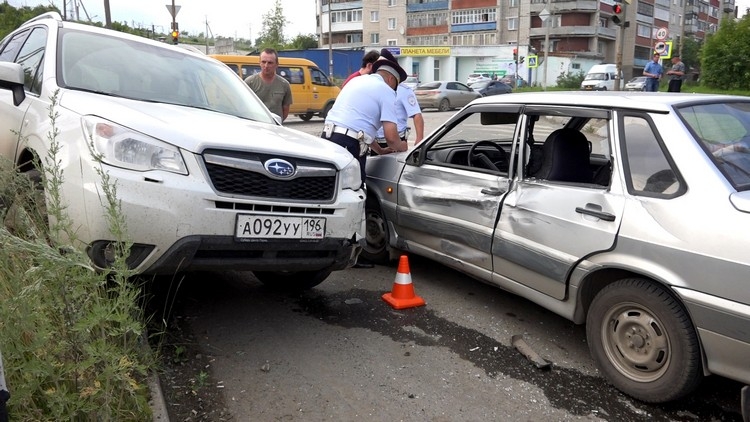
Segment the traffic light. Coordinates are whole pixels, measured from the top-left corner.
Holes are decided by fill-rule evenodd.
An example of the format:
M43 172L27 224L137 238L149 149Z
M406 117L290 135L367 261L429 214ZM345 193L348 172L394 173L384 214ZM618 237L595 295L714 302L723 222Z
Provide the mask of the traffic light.
M178 23L176 22L172 22L171 25L171 31L172 43L174 44L178 44L179 34L179 30Z
M516 62L518 61L518 52L517 48L514 48L513 51L513 61Z
M623 14L623 7L620 1L616 0L615 1L615 2L612 6L612 11L613 15L611 18L612 22L616 25L621 26L623 23L622 12Z

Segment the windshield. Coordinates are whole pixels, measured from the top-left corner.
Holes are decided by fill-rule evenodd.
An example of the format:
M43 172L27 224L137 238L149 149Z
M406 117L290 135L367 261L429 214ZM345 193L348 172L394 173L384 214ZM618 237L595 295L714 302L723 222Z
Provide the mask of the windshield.
M159 45L95 33L66 29L61 31L61 37L58 45L59 67L57 71L58 84L62 87L141 101L167 103L210 110L243 118L273 123L272 118L262 103L251 92L245 83L226 66L216 61Z
M607 74L605 73L590 73L585 76L585 80L606 80L607 78Z
M697 140L718 168L737 191L750 190L750 102L703 104L679 108L678 112Z

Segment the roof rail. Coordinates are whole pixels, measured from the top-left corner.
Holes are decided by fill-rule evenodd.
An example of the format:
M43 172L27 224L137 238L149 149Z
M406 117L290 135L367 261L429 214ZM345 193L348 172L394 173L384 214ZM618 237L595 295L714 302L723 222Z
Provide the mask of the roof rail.
M28 23L44 19L52 18L60 22L62 22L62 18L60 14L58 12L54 11L50 11L39 15L33 18L29 19L26 23Z

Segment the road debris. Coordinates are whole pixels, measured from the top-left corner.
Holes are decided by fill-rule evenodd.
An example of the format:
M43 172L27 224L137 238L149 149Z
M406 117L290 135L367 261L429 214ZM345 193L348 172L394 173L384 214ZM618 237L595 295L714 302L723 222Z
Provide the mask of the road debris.
M539 369L546 370L551 370L551 363L547 361L537 354L524 340L522 335L512 335L512 345Z

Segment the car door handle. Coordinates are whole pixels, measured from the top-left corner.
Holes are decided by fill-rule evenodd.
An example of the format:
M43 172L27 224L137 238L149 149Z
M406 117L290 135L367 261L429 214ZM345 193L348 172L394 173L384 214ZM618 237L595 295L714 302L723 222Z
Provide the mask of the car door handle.
M482 188L481 193L488 195L495 196L499 196L505 193L507 191L502 189L496 188Z
M605 221L615 221L616 218L615 215L608 213L589 209L580 207L576 207L575 211L582 214L594 216L595 217Z

